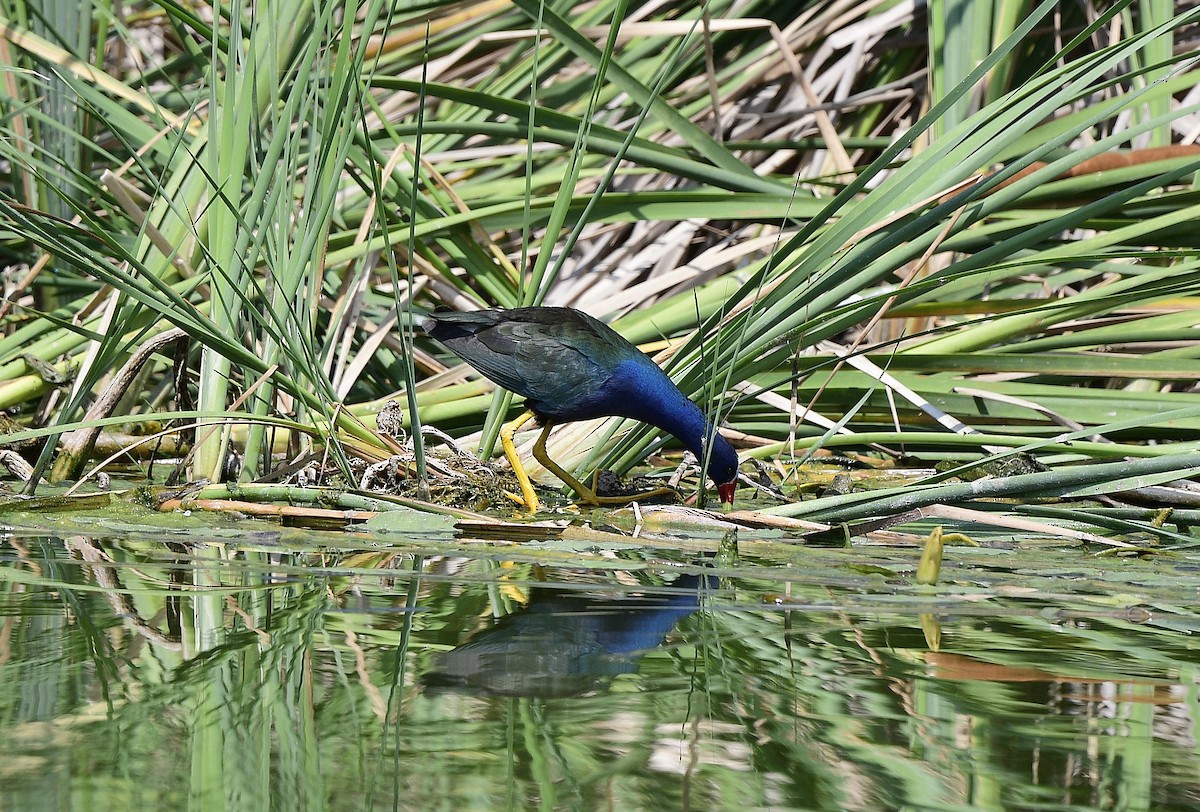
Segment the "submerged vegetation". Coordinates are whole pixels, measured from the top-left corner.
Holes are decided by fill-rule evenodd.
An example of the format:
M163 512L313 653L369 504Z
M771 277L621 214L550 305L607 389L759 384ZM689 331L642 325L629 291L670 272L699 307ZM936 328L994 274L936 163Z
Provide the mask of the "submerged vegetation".
M164 460L177 481L215 483L209 494L275 501L354 501L365 490L404 494L409 506L456 487L458 508L510 510L488 459L514 403L412 328L421 314L437 308L570 304L602 318L655 357L742 450L747 482L738 499L773 513L871 529L958 505L987 520L1189 542L1195 492L1179 481L1200 470L1198 191L1200 112L1200 8L1153 0L1137 3L776 3L544 5L526 0L406 8L372 0L319 5L289 0L210 7L171 3L26 5L0 5L0 231L5 293L0 351L0 404L16 421L0 438L33 464L28 487L111 471L124 477ZM614 419L558 429L549 453L576 471L631 469L661 440L653 428ZM918 469L897 489L834 488L810 500L816 455L848 470ZM1104 506L1079 513L1054 501L1099 498Z

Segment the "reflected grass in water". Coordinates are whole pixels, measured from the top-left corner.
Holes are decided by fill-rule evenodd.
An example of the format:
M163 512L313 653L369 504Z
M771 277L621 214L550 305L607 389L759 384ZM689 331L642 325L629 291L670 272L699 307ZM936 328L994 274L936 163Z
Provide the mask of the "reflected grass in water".
M578 548L552 542L500 549L438 536L415 541L287 531L253 523L174 532L171 541L130 519L76 517L76 533L55 536L14 530L0 545L0 675L8 689L0 700L0 806L6 809L93 808L581 808L1035 809L1185 809L1200 802L1194 570L1191 557L1098 559L1077 545L1035 540L949 549L939 588L914 585L917 547L795 548L747 543L740 562L656 548Z

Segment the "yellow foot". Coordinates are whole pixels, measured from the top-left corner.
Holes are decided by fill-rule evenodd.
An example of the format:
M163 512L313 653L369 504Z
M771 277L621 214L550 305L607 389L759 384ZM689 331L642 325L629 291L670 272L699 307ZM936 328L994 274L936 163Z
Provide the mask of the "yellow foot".
M598 470L593 475L591 488L583 484L549 457L546 447L546 441L553 423L547 422L533 448L533 456L547 469L569 486L577 495L576 503L588 504L597 506L610 505L624 505L637 501L671 494L678 501L679 493L670 488L661 488L625 496L597 496L596 491L596 482L599 474Z
M500 432L500 437L503 448L521 488L522 498L518 501L524 505L530 513L537 513L539 506L539 501L533 489L532 484L517 454L514 441L514 434L522 425L535 417L533 411L527 411L519 417L502 428Z
M664 487L626 495L602 496L596 494L599 472L594 472L592 480L592 487L588 488L580 483L572 484L578 495L577 502L599 506L608 505L624 505L640 501L668 496L672 497L674 501L681 502L682 498L678 491L668 487Z

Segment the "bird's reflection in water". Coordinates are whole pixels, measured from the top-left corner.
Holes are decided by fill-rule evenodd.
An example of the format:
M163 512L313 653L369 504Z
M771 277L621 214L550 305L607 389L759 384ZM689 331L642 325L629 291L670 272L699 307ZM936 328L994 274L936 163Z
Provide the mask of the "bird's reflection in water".
M423 680L427 687L512 696L565 697L595 690L617 675L634 671L641 654L658 646L678 622L700 608L700 600L709 578L687 574L677 579L664 593L633 597L596 597L554 589L539 590L528 607L474 636L470 641L442 655L432 671Z

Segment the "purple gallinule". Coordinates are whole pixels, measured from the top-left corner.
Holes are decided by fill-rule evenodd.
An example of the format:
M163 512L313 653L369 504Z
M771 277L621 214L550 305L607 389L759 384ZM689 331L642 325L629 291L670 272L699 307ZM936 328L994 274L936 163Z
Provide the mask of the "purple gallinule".
M616 415L648 423L674 435L701 460L705 459L705 441L711 436L712 446L708 455L707 475L716 483L721 502L732 504L738 469L737 453L714 429L703 413L646 354L599 320L577 310L563 307L529 307L461 312L436 312L420 320L425 332L497 384L525 398L527 411L503 428L500 435L504 450L521 485L523 499L529 511L537 511L537 498L515 450L513 435L520 426L536 416L544 426L533 450L534 457L576 492L581 501L592 504L624 504L646 496L601 497L548 457L544 443L554 424Z

